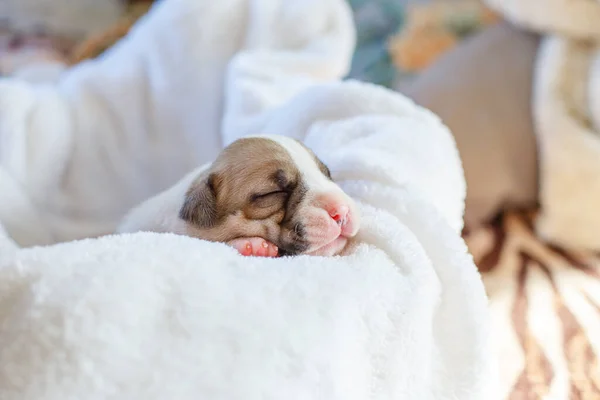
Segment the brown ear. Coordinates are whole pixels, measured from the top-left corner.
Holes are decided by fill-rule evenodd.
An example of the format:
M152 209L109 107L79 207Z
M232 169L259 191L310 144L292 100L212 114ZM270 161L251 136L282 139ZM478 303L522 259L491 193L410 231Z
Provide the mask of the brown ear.
M218 218L216 204L216 196L214 184L215 182L215 174L211 173L206 179L200 179L194 182L186 194L184 203L179 212L179 217L185 221L193 224L201 228L209 228L214 226L217 222Z

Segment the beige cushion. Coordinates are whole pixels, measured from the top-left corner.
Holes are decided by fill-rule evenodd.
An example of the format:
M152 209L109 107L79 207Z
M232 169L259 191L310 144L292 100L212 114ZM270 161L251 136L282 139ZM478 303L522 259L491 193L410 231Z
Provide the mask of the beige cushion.
M516 25L540 32L554 32L577 39L589 39L598 40L600 36L600 2L592 0L484 0L488 6L504 15L506 19L511 21Z
M462 158L467 184L465 223L471 227L491 218L506 207L527 207L537 204L537 152L531 110L532 76L538 43L538 37L518 30L504 22L488 29L461 43L408 85L400 90L440 116L453 132Z
M600 248L600 214L598 210L600 199L600 44L575 40L560 36L546 36L541 44L537 62L534 98L534 111L536 130L540 151L540 198L541 210L536 221L536 234L546 241L570 250L599 252Z

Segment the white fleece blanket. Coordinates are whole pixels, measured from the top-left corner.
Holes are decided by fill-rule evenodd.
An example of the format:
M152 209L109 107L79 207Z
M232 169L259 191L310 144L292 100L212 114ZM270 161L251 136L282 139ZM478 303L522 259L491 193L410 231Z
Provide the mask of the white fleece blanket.
M353 27L347 6L339 0L290 1L278 0L169 0L156 7L122 42L101 59L78 66L43 86L15 80L0 81L0 200L0 341L0 398L4 400L125 399L465 399L493 399L493 359L489 345L486 300L481 280L460 236L465 189L459 158L451 135L435 116L390 91L357 82L335 82L346 72L353 46ZM263 259L243 257L227 246L169 234L143 233L53 243L111 233L129 208L175 183L189 171L212 159L220 147L247 133L283 133L303 140L329 165L336 180L359 204L364 218L356 250L348 257Z

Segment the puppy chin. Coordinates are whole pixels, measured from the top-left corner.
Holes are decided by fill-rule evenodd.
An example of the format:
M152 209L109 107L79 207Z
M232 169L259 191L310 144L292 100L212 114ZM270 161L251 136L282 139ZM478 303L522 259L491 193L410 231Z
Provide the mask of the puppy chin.
M314 250L310 251L305 254L315 256L334 256L340 254L345 248L348 242L348 238L340 236L331 242Z

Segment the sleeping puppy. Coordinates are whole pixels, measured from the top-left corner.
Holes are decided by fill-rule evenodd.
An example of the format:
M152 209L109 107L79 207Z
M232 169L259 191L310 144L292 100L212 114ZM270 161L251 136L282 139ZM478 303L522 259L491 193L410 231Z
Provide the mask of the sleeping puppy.
M355 203L332 181L329 169L306 147L294 139L273 135L245 137L226 147L212 165L193 172L172 188L147 201L135 209L127 216L119 229L121 233L141 230L182 234L206 240L225 243L237 249L241 254L270 257L303 254L327 256L339 254L359 229L359 217Z

